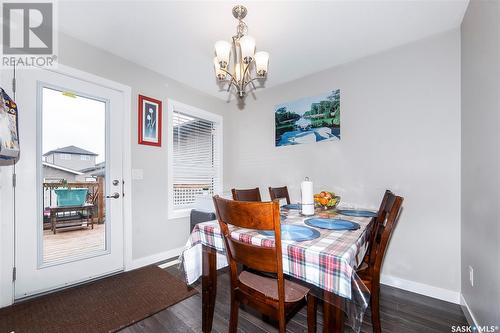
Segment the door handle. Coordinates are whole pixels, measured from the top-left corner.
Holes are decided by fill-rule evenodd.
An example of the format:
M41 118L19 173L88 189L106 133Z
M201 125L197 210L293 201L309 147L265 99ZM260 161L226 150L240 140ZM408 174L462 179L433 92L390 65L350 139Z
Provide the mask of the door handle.
M120 194L116 192L112 195L105 196L107 197L105 198L109 198L118 199L120 196Z

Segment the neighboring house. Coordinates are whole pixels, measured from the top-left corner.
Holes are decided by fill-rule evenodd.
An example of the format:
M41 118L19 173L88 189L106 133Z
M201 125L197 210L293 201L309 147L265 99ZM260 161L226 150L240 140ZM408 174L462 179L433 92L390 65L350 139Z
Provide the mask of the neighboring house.
M46 152L43 156L45 162L55 165L60 166L74 170L80 170L93 167L96 165L96 158L97 154L75 146L69 146L60 148Z
M87 181L88 181L92 178L96 179L98 177L105 177L105 169L106 163L104 162L100 162L93 167L87 168L80 170L81 174L83 175L78 177L83 178Z
M65 180L68 182L74 182L80 180L83 173L75 170L50 163L46 162L42 162L43 168L43 174L44 182L59 182Z

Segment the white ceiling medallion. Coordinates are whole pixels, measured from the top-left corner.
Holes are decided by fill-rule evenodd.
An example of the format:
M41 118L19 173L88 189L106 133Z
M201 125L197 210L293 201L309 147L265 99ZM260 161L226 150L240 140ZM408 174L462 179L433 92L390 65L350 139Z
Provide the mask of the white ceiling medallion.
M232 43L222 40L215 42L215 51L216 55L214 62L215 73L218 81L224 84L227 83L227 91L234 89L238 97L242 100L244 99L248 90L256 89L254 82L256 80L266 80L268 69L269 55L266 51L255 52L256 46L255 39L248 35L248 28L246 24L243 20L247 13L246 7L239 5L234 7L232 11L233 15L238 21L236 35L232 37Z

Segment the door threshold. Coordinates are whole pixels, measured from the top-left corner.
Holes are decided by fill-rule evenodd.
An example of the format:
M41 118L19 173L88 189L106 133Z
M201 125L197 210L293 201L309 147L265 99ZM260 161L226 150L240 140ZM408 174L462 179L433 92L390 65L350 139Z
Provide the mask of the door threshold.
M43 291L30 295L18 298L14 300L13 304L19 304L36 298L54 293L67 289L68 289L83 285L90 283L119 274L125 271L123 268L122 269L115 271L110 272L102 275L70 284L60 287L55 288L48 290Z

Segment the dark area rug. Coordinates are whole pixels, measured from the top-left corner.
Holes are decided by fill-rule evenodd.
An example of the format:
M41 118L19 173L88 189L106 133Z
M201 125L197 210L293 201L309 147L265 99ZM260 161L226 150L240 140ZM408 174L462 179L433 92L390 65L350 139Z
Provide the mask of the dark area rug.
M190 288L182 281L156 266L150 266L123 273L93 282L50 294L0 309L0 333L10 333L63 332L68 333L114 332L154 314L197 293L194 289Z

